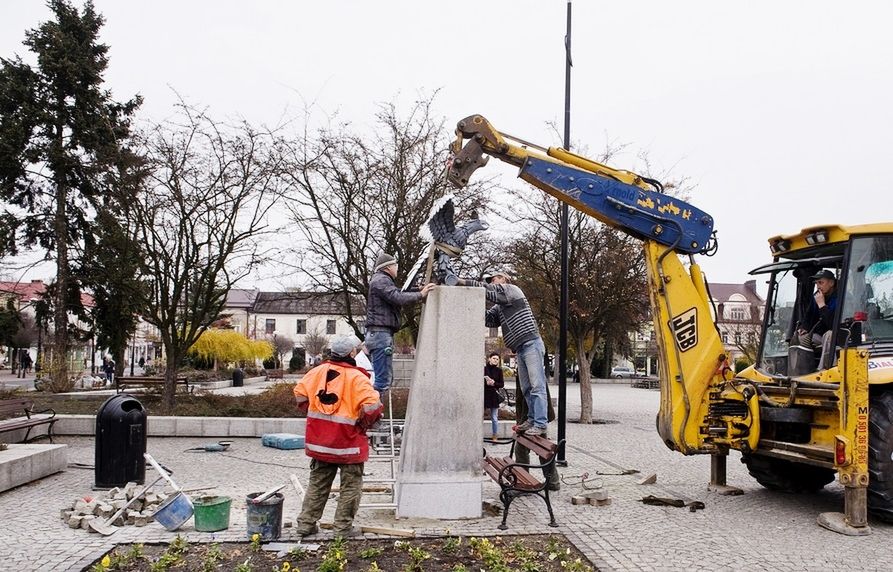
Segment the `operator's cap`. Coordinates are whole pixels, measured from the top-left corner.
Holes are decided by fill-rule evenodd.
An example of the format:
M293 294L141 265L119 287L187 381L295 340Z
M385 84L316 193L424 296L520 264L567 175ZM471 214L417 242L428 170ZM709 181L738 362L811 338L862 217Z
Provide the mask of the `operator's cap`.
M344 357L349 356L351 352L362 343L355 335L351 334L349 335L340 335L335 337L330 344L332 354L337 356Z
M508 272L500 270L495 270L484 275L484 282L490 283L493 277L497 276L501 276L505 278L510 282L512 278Z
M837 280L836 276L829 270L822 270L817 273L810 278L814 280L824 279Z

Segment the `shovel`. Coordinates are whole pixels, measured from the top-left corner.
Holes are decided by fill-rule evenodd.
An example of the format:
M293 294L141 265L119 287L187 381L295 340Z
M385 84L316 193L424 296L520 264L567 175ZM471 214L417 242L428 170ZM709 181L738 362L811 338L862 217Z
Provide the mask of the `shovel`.
M144 487L140 493L136 495L130 500L105 522L99 523L95 519L90 521L88 525L92 530L106 536L113 534L119 529L112 525L126 510L130 506L137 500L141 498L150 488L160 481L163 477L159 476L150 484Z
M174 490L176 494L169 498L155 511L154 516L155 520L164 526L168 531L173 531L187 521L194 513L194 507L189 497L184 494L180 488L150 454L147 451L143 456L152 466L168 483Z

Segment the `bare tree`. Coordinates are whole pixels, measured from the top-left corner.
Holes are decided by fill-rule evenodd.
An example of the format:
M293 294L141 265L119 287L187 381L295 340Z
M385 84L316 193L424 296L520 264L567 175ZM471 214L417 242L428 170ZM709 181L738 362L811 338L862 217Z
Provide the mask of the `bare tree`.
M608 341L608 346L622 346L628 331L637 327L646 314L648 304L642 250L634 240L577 211L571 211L569 218L569 297L568 332L578 364L581 396L581 423L592 422L592 399L590 365L597 351ZM527 295L548 345L557 349L560 286L559 227L560 220L556 202L545 196L529 193L526 206L518 222L524 230L506 245L509 258L517 269L517 283Z
M312 356L321 355L328 346L328 337L319 330L315 329L308 332L305 336L303 342L303 346L308 356Z
M276 354L278 363L277 364L279 368L284 367L284 356L291 353L294 349L296 343L290 337L274 334L270 340Z
M145 137L145 154L151 167L146 189L135 209L137 234L146 253L144 272L149 283L146 320L158 328L167 357L165 375L164 404L171 409L174 403L176 371L183 357L205 329L219 317L230 288L266 259L260 241L270 230L268 215L279 194L277 174L279 166L272 134L257 131L245 122L229 125L215 121L203 112L181 105L178 121L155 126Z
M448 152L443 121L431 116L432 97L415 102L406 114L401 114L394 103L382 105L376 115L376 127L370 135L348 125L299 136L287 142L288 156L284 175L293 187L287 205L296 228L303 239L304 250L297 257L299 270L308 277L314 289L344 296L347 320L359 334L362 308L356 301L366 297L374 259L381 251L393 254L399 263L398 286L402 283L427 244L417 235L435 201L451 191L444 176ZM464 189L456 195L457 219L483 207L486 186L486 182ZM406 318L414 332L416 323L414 314ZM471 250L481 241L472 239Z

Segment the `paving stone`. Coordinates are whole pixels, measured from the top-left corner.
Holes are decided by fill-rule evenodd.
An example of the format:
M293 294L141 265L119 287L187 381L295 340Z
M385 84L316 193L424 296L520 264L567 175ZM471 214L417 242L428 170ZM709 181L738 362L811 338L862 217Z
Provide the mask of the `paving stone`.
M618 421L611 425L567 425L567 466L560 469L565 481L560 492L551 496L559 529L550 529L543 500L531 497L517 499L510 508L507 533L497 530L501 515L461 521L395 521L390 511L361 509L356 523L415 529L419 535L455 535L496 536L557 531L566 535L600 570L784 570L893 570L893 526L872 520L873 535L857 538L842 537L815 525L818 512L842 510L843 490L837 483L816 494L780 495L761 488L732 453L728 465L728 484L744 488L743 496L729 497L706 491L710 458L702 456L687 457L667 450L654 431L654 417L659 405L659 392L614 385L593 385L595 416ZM285 483L292 472L306 485L310 463L303 451L284 451L262 447L259 438L238 438L227 453L185 454L184 450L204 444L206 438L149 438L148 449L159 461L174 470L174 479L184 488L212 485L216 488L198 493L232 496L231 529L217 533L196 532L192 520L176 532L168 532L156 522L122 528L111 538L72 528L60 516L61 509L72 509L74 495L101 497L91 490L93 472L73 468L0 494L0 559L9 570L83 570L118 543L169 542L180 532L192 542L246 541L245 495ZM578 483L583 472L601 481L613 502L608 507L572 506L570 497L590 492ZM94 455L93 437L62 437L56 440L69 446L69 462L92 464ZM639 501L646 494L706 502L706 509L693 514L684 508L645 506ZM285 490L284 515L292 520L300 511L299 495L290 488ZM388 477L388 463L370 461L366 466L371 477ZM579 396L575 390L568 391L568 420L579 414ZM484 498L498 498L499 488L488 479L484 484ZM646 487L636 484L643 474L659 473L659 481ZM640 475L597 476L595 472L618 473L620 468L636 468ZM329 502L322 521L332 521L336 503ZM296 540L292 529L284 529L283 541ZM494 447L508 454L508 446Z

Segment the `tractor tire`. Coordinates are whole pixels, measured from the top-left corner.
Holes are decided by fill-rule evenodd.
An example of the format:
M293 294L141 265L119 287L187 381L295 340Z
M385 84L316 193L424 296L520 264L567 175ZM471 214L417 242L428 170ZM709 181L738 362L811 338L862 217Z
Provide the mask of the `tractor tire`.
M888 390L872 396L870 400L869 429L869 467L868 508L870 513L880 520L887 522L893 522L893 390Z
M768 489L794 493L811 492L820 490L835 479L836 474L835 470L758 455L743 455L741 459L746 465L750 474L764 487Z

